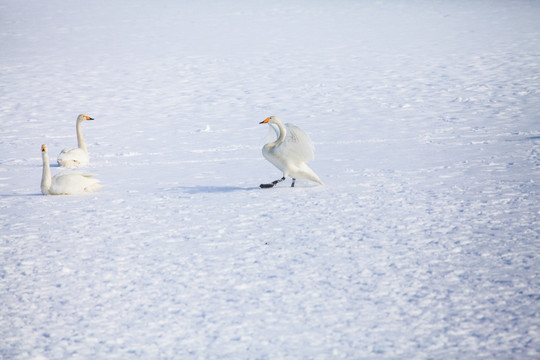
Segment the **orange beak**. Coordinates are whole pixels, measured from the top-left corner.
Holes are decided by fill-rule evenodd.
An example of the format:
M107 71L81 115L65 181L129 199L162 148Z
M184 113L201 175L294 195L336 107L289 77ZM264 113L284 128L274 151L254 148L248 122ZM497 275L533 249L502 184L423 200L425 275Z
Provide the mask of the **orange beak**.
M47 149L46 145L42 145L41 149L42 153L43 151L47 151Z
M268 122L270 119L270 117L267 118L263 121L258 124L261 124L268 123Z
M94 120L94 119L90 117L85 115L86 120Z

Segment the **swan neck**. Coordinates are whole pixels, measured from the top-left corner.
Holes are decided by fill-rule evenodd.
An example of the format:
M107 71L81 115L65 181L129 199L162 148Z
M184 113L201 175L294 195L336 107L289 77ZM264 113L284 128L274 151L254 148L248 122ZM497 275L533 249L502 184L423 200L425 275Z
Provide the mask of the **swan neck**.
M280 134L279 132L279 136L277 139L275 143L278 144L282 143L284 140L286 136L286 129L284 125L280 122L276 122L276 124L278 127Z
M78 144L78 148L79 148L87 152L87 148L82 134L82 121L77 121L76 126L76 131Z
M41 184L41 188L42 194L46 195L49 193L49 189L51 185L51 175L49 161L47 152L42 154L43 162L43 167Z

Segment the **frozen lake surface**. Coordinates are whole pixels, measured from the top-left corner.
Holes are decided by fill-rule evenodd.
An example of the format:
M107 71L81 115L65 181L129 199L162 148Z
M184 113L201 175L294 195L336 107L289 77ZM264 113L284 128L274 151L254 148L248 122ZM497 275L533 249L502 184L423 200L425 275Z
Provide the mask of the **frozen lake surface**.
M282 359L455 358L536 359L540 358L540 6L538 1L435 2L357 1L186 2L100 1L6 1L0 5L0 359ZM258 123L273 114L304 129L315 142L315 159L310 165L326 186L300 180L290 189L290 179L269 190L257 186L281 177L281 173L262 157L261 148L269 139L267 126ZM82 125L91 160L86 169L96 174L106 188L89 196L42 196L40 190L42 144L47 144L52 164L63 148L76 146L75 119L80 112L96 119Z

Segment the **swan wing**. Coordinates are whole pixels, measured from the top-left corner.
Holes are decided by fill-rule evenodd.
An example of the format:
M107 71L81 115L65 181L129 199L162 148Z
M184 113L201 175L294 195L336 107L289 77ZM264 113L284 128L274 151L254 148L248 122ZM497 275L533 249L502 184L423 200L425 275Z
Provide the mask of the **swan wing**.
M88 178L92 178L92 177L96 176L96 174L88 172L89 171L79 170L66 170L54 176L54 178L58 178L68 176L80 176Z
M79 194L92 193L104 187L100 184L98 179L94 178L95 175L91 173L83 171L72 170L62 172L56 175L52 178L52 182L49 191L52 194L75 195Z
M286 136L282 144L281 143L275 151L279 153L285 158L292 162L299 163L310 161L314 159L314 146L308 134L298 127L292 124L285 124L287 131Z
M83 165L87 165L89 162L89 157L87 152L79 148L69 148L62 150L57 159L58 164L63 167L75 167Z

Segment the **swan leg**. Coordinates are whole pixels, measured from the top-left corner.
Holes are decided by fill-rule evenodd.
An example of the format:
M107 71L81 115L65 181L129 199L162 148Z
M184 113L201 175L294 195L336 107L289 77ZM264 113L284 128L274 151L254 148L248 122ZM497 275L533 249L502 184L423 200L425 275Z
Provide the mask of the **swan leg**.
M260 184L260 187L263 188L271 188L277 184L278 183L285 180L285 177L282 177L281 179L270 182L272 183L266 184Z
M291 187L294 187L295 185L295 183L296 179L294 178L292 178L292 182Z

